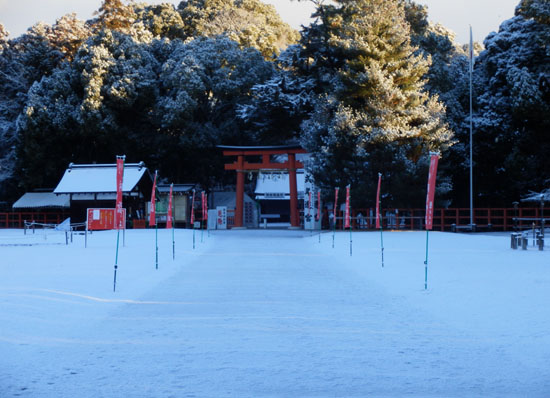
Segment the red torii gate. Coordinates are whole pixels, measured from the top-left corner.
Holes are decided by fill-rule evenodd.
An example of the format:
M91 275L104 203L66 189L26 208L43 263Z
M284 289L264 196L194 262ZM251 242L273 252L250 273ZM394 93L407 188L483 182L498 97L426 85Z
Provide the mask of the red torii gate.
M232 163L225 164L225 170L235 170L237 173L236 196L235 227L243 227L243 208L245 172L253 170L267 170L272 169L279 170L283 169L288 171L289 175L290 201L290 217L291 227L300 227L300 222L298 208L298 201L296 171L299 168L304 168L303 163L296 160L296 154L303 153L307 153L300 145L263 146L220 146L217 147L223 149L223 155L228 156L237 157L237 161ZM273 162L270 157L273 155L284 155L287 154L287 160L281 163ZM246 161L245 156L261 156L261 163L253 163Z

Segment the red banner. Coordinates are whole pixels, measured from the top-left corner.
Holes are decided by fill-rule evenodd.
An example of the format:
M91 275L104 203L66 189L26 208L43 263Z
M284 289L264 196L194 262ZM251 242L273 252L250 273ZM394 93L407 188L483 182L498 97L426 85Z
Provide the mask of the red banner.
M316 220L318 221L321 217L321 193L319 190L317 193L317 211Z
M167 215L167 219L166 228L168 229L173 228L173 224L172 207L173 183L172 185L171 183L170 187L168 204Z
M380 173L379 172L378 177L377 195L376 198L376 228L379 229L380 227L380 198L381 184L381 180L382 174Z
M155 226L156 224L156 189L157 171L155 171L155 172L152 191L151 198L150 206L149 223L150 226Z
M123 187L124 163L125 156L117 156L116 171L116 192L115 215L115 221L114 225L115 229L124 229L123 221L124 223L122 203L123 191L122 193Z
M334 207L333 211L334 219L335 226L336 225L336 221L337 213L336 214L337 208L337 204L338 198L339 188L335 188L335 194Z
M311 189L308 193L308 210L307 212L308 218L311 214L311 209L312 193Z
M433 222L434 202L436 179L439 154L432 154L431 156L429 172L427 189L426 206L426 215L425 220L426 230L431 230L433 226Z
M202 219L203 221L207 221L208 217L207 202L207 195L203 190L201 193L201 197L202 215Z
M193 227L195 219L194 214L194 208L195 194L195 190L193 189L192 199L191 204L191 211L190 222Z
M205 211L204 220L207 221L208 219L208 206L207 193L205 193L204 198L204 205Z
M345 223L344 228L350 228L350 185L346 186L346 193L345 212Z

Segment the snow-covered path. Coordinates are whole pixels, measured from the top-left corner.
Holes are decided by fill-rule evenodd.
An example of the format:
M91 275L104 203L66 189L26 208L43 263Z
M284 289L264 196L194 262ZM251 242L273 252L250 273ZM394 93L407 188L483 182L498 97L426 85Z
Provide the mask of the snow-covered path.
M306 232L276 231L218 231L195 251L185 249L167 272L162 267L168 256L161 257L161 269L150 273L165 272L143 292L88 294L86 288L29 290L19 287L17 304L2 295L4 303L18 306L17 311L25 318L11 326L4 320L1 344L1 396L64 397L373 397L381 396L534 397L550 395L550 370L516 355L529 337L519 335L507 338L479 333L475 327L459 326L444 316L445 309L430 301L439 299L417 287L412 297L406 291L398 294L384 284L383 272L391 273L392 262L403 262L412 254L401 244L387 247L388 271L362 262L373 263L380 259L376 233L357 234L353 260L345 254L346 234L339 234L339 249L330 249L328 233L323 236L324 246ZM120 289L124 291L124 269L121 265ZM550 352L549 347L540 347L544 356ZM423 236L410 234L408 240ZM36 329L28 330L33 321Z

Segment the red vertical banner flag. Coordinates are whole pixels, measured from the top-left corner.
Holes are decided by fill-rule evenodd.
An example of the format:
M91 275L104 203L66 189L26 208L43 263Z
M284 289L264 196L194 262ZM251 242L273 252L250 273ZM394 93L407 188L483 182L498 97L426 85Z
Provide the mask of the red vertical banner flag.
M321 193L319 190L317 193L317 210L316 221L318 221L321 217Z
M204 191L202 191L201 194L201 201L202 219L203 221L206 220L206 195Z
M426 205L426 215L425 220L426 230L431 230L433 226L434 200L437 170L439 155L433 152L431 155L429 171L427 190Z
M172 204L173 188L173 184L171 184L170 187L168 203L167 215L167 219L166 228L169 229L173 228L173 223Z
M153 184L151 198L150 206L149 223L150 226L155 226L156 224L156 191L157 171L155 171L154 179Z
M378 177L377 195L376 198L376 228L379 229L380 227L380 198L381 184L381 180L382 174L380 173L379 172Z
M345 223L344 228L350 228L350 185L346 186L346 193L345 212Z
M194 214L194 208L195 194L195 190L193 189L192 199L191 204L191 211L190 220L192 227L194 224L195 219Z
M125 156L117 156L116 171L116 192L115 215L115 229L124 229L124 218L122 205L123 187L124 164Z
M208 219L208 206L207 193L205 193L204 196L204 207L205 211L204 216L204 220L207 221Z
M310 190L308 194L308 210L307 215L309 216L311 215L312 201L312 191Z
M335 225L336 225L337 207L338 198L339 188L335 188L335 194L334 207L333 212Z

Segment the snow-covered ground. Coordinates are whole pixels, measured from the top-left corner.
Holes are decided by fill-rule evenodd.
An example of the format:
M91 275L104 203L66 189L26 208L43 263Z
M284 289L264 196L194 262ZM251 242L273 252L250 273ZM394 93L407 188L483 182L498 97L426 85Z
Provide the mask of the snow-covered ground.
M159 269L155 269L155 230L128 230L120 251L117 291L112 292L116 237L115 231L97 232L88 237L88 247L84 249L84 237L79 235L67 247L62 233L25 235L19 230L0 230L0 397L308 397L550 397L550 252L511 250L508 235L429 233L429 289L424 291L425 232L384 232L384 269L381 265L380 232L353 233L353 256L350 256L349 233L337 232L333 249L331 232L312 236L310 232L273 230L215 231L209 235L196 232L196 249L192 248L192 230L176 230L176 260L172 260L171 231L159 230Z

